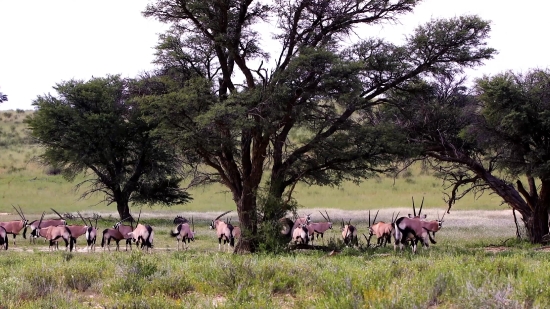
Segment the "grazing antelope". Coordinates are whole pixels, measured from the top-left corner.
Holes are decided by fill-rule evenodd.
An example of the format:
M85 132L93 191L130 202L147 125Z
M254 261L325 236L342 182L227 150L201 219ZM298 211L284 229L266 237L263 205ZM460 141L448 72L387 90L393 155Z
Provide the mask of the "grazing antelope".
M72 236L71 231L67 226L50 226L46 228L41 228L41 222L45 213L43 213L38 226L38 234L43 237L50 241L49 246L50 252L55 242L56 246L54 247L58 248L58 243L60 239L63 239L65 243L66 249L68 249L72 252L75 240Z
M357 228L352 225L351 224L351 218L346 225L342 219L341 227L342 235L342 237L345 245L358 245Z
M332 229L332 223L330 218L328 214L325 209L326 217L324 216L322 212L319 211L320 213L326 221L327 222L310 223L310 226L312 226L318 238L320 234L322 240L324 234L328 229Z
M300 223L298 227L294 229L292 239L293 240L295 244L303 244L308 245L309 241L309 236L310 234L306 223Z
M19 211L13 204L12 206L20 217L22 219L20 220L16 220L4 222L0 222L0 226L4 228L5 229L7 234L12 234L13 236L13 242L15 246L15 238L28 223L28 221L24 216L23 212L20 206L19 207Z
M120 240L126 239L124 235L117 229L113 228L109 228L102 231L102 239L101 246L105 252L105 243L107 243L107 248L110 252L110 244L111 240L115 240L116 244L116 251L119 251L119 244Z
M5 250L8 250L9 241L8 236L8 234L4 227L1 227L0 225L0 246L3 246Z
M369 213L369 240L375 234L377 238L377 246L386 246L386 244L391 242L391 238L393 234L394 230L394 226L393 225L398 217L399 213L398 212L394 219L394 214L392 214L391 223L386 223L382 221L375 223L378 214L378 210L371 225L370 220L370 210Z
M210 229L215 229L218 238L219 244L219 250L221 250L221 242L223 238L224 243L224 247L227 242L229 251L229 246L234 247L234 238L233 231L234 227L228 222L227 223L219 220L222 216L232 211L231 210L223 213L210 222Z
M183 246L184 250L187 250L189 246L188 245L190 241L194 241L194 234L195 236L194 228L193 217L191 221L192 225L192 230L188 223L181 223L176 226L176 228L169 234L173 237L176 237L177 243L177 249L179 252L180 242L180 241L183 242ZM187 244L186 243L187 240Z
M80 213L81 212L77 212L80 217L85 224L87 228L85 234L86 241L87 243L87 251L89 252L91 251L95 251L95 246L97 234L97 223L98 219L96 216L95 223L95 228L93 225L91 219L90 219L88 224L86 221Z
M132 232L128 233L128 236L131 236L133 241L137 244L141 243L141 248L142 250L145 246L145 250L149 253L153 246L154 232L150 225L144 225L139 223L141 211L140 212L136 227Z
M395 236L394 250L399 246L402 251L403 249L403 245L407 243L408 240L412 240L412 247L413 253L416 253L417 243L419 240L424 247L428 248L429 244L428 240L434 244L436 243L429 232L435 233L441 229L445 212L444 215L436 220L426 221L404 217L397 219L394 225L395 233L394 238Z

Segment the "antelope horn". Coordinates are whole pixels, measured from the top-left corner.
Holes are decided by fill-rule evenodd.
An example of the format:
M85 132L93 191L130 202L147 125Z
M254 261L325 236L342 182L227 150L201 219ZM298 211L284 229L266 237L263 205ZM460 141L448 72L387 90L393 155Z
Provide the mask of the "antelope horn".
M443 215L440 220L442 223L443 221L443 219L446 213L445 211Z
M392 223L395 223L398 218L400 212L398 212L394 219L393 218Z
M325 212L327 216L329 222L333 222L332 221L329 216L327 211L325 209Z
M45 212L43 212L43 213L40 220L38 225L38 229L40 229L40 226L42 221L45 214Z
M395 212L392 212L391 222L393 223L394 219Z
M77 211L77 213L82 220L85 224L87 227L88 224L83 217L79 211Z
M230 211L227 211L223 213L214 219L214 221L217 220L228 213L232 211L233 210L228 210Z
M424 195L423 197L420 208L418 215L419 217L421 214L421 213L423 205L424 199Z
M141 208L138 216L138 219L136 224L136 228L139 223L141 212Z
M17 208L12 204L12 206L15 210L22 220L25 220Z
M323 218L327 221L329 221L328 218L325 217L321 211L319 211Z
M369 217L368 223L370 227L371 225L371 217L370 213L371 214L369 209L368 213Z
M63 218L57 211L52 208L49 208L56 213L59 217L62 221L63 219Z
M194 232L194 226L193 215L192 217L192 221L191 219L192 225L192 230L194 234L195 230Z
M416 212L414 200L414 197L412 197L413 211L414 216L416 217Z
M19 204L18 206L20 210L21 216L22 216L25 221L26 219L22 210Z
M379 213L379 209L376 214L372 223L374 225L375 222L378 214Z

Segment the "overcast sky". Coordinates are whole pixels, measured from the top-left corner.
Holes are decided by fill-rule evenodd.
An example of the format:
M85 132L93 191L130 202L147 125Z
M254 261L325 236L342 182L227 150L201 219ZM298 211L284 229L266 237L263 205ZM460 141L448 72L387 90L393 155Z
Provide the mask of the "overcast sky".
M44 1L40 0L19 1L0 0L0 91L8 95L9 101L0 104L0 109L32 109L31 103L38 96L49 92L55 93L51 86L65 80L98 77L110 74L120 74L124 77L134 77L140 72L152 69L153 49L157 41L157 35L167 27L154 20L144 18L141 14L149 0L97 0L93 1L59 0ZM491 75L508 70L525 71L531 68L550 68L550 44L546 36L550 26L549 10L550 2L542 0L525 0L521 2L506 0L424 0L413 13L402 17L400 25L384 25L373 33L393 41L399 41L415 27L434 18L459 16L465 14L476 14L485 19L492 21L492 30L489 45L499 51L498 55L470 75L477 77L487 74Z

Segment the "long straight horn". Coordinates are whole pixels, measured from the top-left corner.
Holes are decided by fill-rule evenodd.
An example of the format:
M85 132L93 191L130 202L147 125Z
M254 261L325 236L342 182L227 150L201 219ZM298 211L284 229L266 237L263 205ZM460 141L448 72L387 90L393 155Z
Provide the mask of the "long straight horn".
M379 209L376 214L372 223L374 226L378 213L379 213Z
M23 220L26 220L26 217L25 217L23 212L19 204L18 207L20 211L21 217L22 215Z
M323 218L327 221L329 221L327 217L325 217L325 215L320 211L319 211Z
M414 216L416 217L417 216L416 213L415 205L414 201L414 197L412 197L413 211Z
M394 219L393 221L392 219L392 223L395 223L397 220L400 212L398 212Z
M79 211L77 211L77 213L82 220L85 224L87 227L88 225L88 224Z
M193 215L192 217L192 221L191 219L192 225L192 230L194 234L195 230L194 232L194 226Z
M443 222L443 219L446 213L447 212L444 212L442 217L441 217L440 221Z
M368 223L370 227L371 225L371 214L369 209L368 214L369 218Z
M394 219L395 212L392 212L391 222L393 223Z
M15 210L18 215L19 215L22 220L26 220L24 218L16 207L12 204L12 206Z
M331 218L329 216L327 211L325 209L325 212L327 216L329 222L332 222Z
M141 212L141 208L138 216L138 219L136 224L136 228L139 223Z
M59 217L59 219L63 220L63 218L57 211L52 208L49 208L56 213Z
M420 208L418 215L419 217L421 214L421 213L424 201L424 197L423 197Z
M233 210L228 210L230 211L227 211L223 213L214 219L214 221L217 220L226 214L232 211Z
M42 221L45 214L45 212L43 212L43 213L40 220L37 228L40 229L40 226Z

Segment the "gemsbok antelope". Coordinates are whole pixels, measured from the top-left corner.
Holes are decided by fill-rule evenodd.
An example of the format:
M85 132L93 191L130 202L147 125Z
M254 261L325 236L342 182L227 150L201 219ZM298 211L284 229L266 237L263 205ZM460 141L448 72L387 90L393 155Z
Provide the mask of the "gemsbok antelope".
M13 236L13 242L15 246L15 238L28 223L28 221L24 216L23 212L20 206L19 207L19 211L13 204L12 206L20 217L22 219L20 220L15 220L4 222L0 222L0 226L4 228L5 229L7 234L12 234Z
M189 223L188 219L185 218L179 215L177 215L173 221L173 223L177 225L185 223Z
M358 246L358 238L357 234L358 232L356 227L352 225L351 224L351 218L346 225L342 219L341 227L342 235L342 236L344 243L347 247L349 245L354 246L352 245Z
M78 212L77 212L80 217L87 227L85 234L85 236L87 244L87 250L88 252L93 251L95 251L95 246L97 234L97 222L98 220L96 216L95 223L95 228L93 225L91 219L89 219L89 223L87 223L83 216Z
M179 251L181 241L183 244L183 249L186 250L190 247L189 246L190 241L194 241L194 234L195 236L194 228L193 217L191 221L192 226L192 230L188 223L182 223L178 224L175 228L170 234L171 236L176 238L177 242L177 250Z
M126 249L124 250L128 251L128 245L130 246L130 250L132 250L132 238L133 237L129 236L129 233L133 232L134 228L132 222L134 221L130 220L130 226L122 224L122 222L126 220L131 219L131 217L128 217L124 219L115 223L113 227L113 228L117 230L123 235L124 239L126 239ZM118 246L118 241L117 244Z
M313 228L317 238L318 240L319 234L323 240L324 233L329 229L332 229L332 222L329 216L327 211L325 209L326 216L321 212L319 211L322 216L326 221L327 222L310 223L310 226Z
M25 227L25 228L23 232L23 237L26 238L26 234L27 228L30 228L30 231L29 236L30 234L29 240L31 243L35 243L35 239L39 237L37 227L38 229L38 226L39 220L35 220L31 222ZM62 219L50 219L46 220L43 220L40 225L42 229L50 226L54 226L67 225L67 224L66 220Z
M303 244L308 245L309 243L309 235L310 235L309 231L307 227L307 223L300 223L298 227L293 230L293 232L292 241L296 244Z
M403 247L409 240L412 240L412 249L413 253L416 253L417 243L419 240L425 248L429 248L429 242L436 243L430 234L430 232L435 233L441 229L445 212L444 215L436 220L426 221L404 217L397 219L394 225L395 235L394 251L398 244L401 251Z
M67 225L66 227L71 231L71 235L73 239L74 243L74 247L76 251L76 240L81 236L87 233L89 226L87 225L89 224L84 221L85 225ZM55 212L59 217L61 219L63 218L62 217L55 209L51 208L51 210Z
M234 243L233 226L229 223L224 222L219 219L232 210L223 213L211 221L210 228L216 230L216 234L219 242L219 250L221 250L221 243L223 238L224 246L228 243L227 251L229 251L230 247L234 247Z
M110 252L110 244L111 240L115 240L116 244L116 251L119 251L119 244L120 240L126 239L118 229L113 228L109 228L102 231L102 239L101 246L105 252L105 246Z
M39 235L45 238L50 241L49 244L49 250L51 251L55 243L55 248L58 248L58 242L62 239L65 241L66 250L68 249L72 252L75 240L72 236L71 231L67 226L50 226L46 228L41 228L41 222L45 213L43 213L41 218L37 229Z
M374 234L377 238L377 245L385 247L387 243L391 243L391 238L393 234L394 230L394 224L396 219L398 218L399 212L397 214L394 219L394 214L392 214L391 223L388 223L381 221L375 224L378 213L377 212L371 225L370 220L370 210L369 212L369 240Z
M132 232L128 233L128 236L131 236L133 241L137 244L141 243L141 249L145 248L146 252L150 252L151 249L152 251L153 245L154 233L153 228L149 225L144 225L139 223L141 211L140 212L136 226L136 227Z

